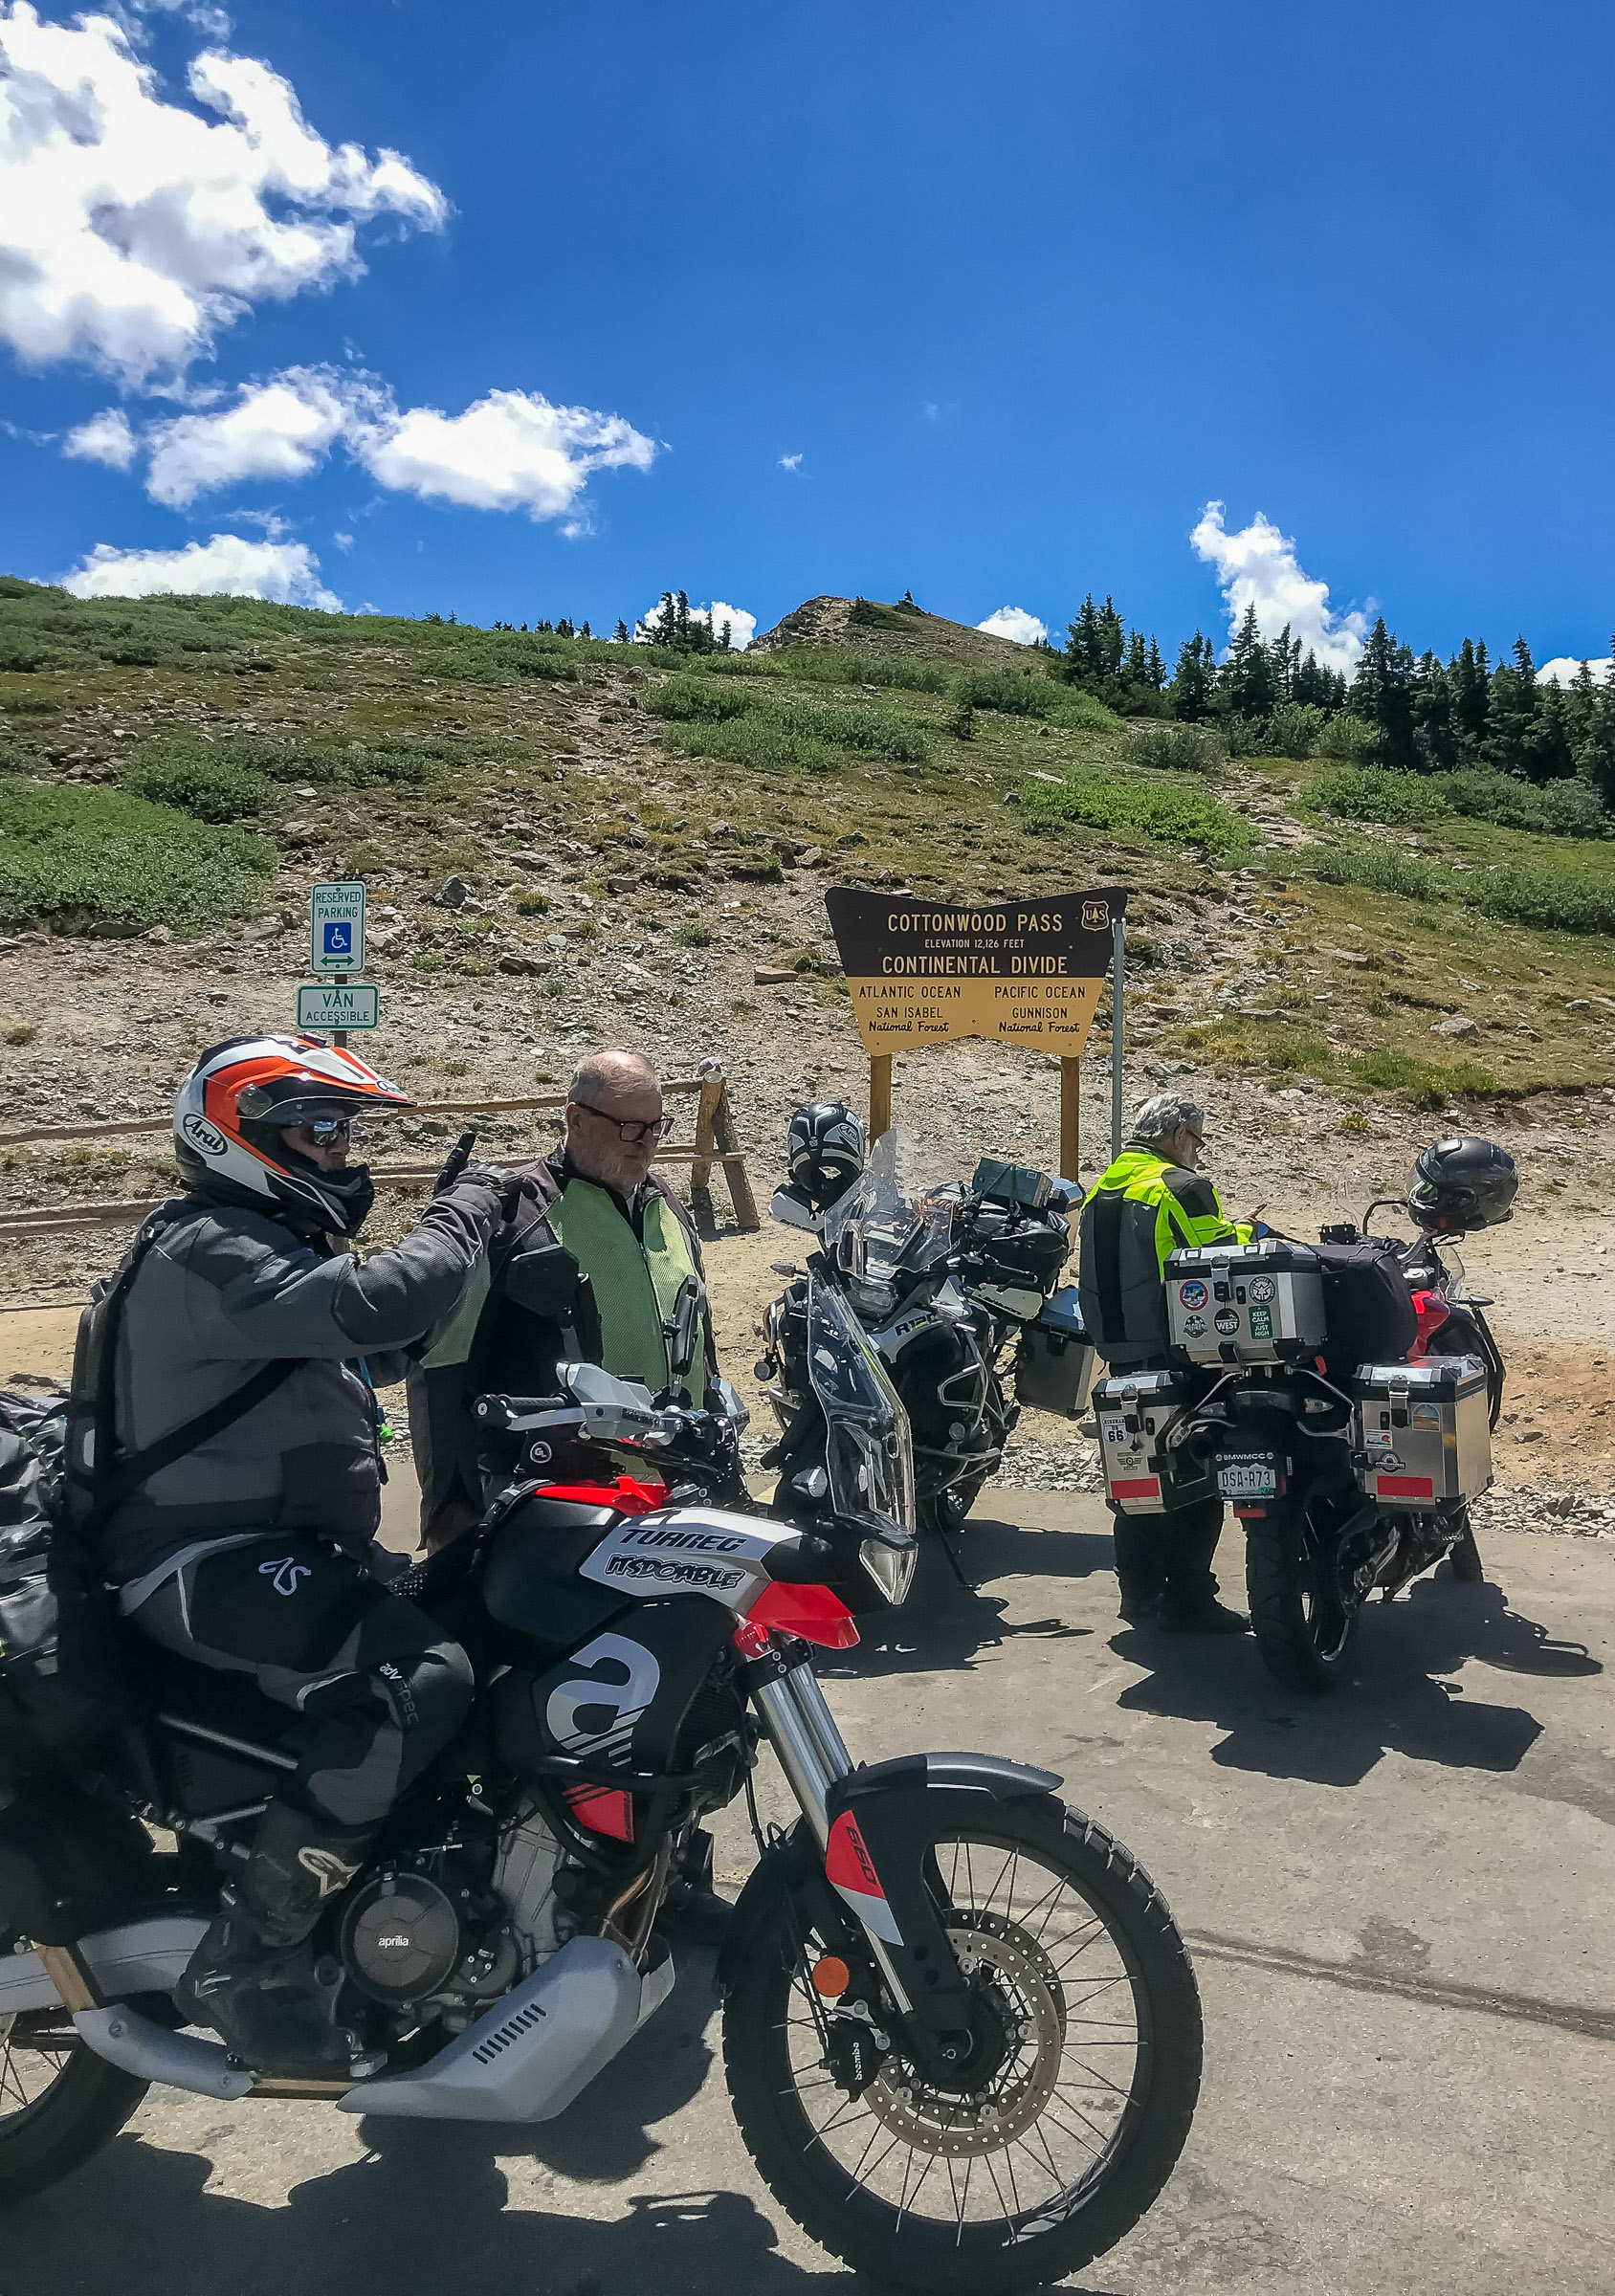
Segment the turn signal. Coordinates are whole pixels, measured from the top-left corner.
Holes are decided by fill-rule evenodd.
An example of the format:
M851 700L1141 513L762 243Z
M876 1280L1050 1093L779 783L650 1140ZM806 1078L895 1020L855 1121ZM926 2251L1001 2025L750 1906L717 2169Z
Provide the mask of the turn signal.
M849 1988L851 1981L851 1971L843 1959L833 1955L825 1955L817 1962L811 1972L811 1982L818 1995L829 1999L839 1998Z

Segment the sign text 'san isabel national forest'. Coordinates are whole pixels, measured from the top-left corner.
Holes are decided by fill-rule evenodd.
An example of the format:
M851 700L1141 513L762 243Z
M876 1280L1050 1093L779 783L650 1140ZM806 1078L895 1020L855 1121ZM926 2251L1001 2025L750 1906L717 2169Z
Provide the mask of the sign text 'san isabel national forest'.
M1113 952L1113 924L1124 912L1126 894L1120 890L1051 894L995 901L949 902L838 887L827 891L826 901L864 1048L873 1056L962 1037L984 1037L1034 1046L1068 1058L1084 1049Z

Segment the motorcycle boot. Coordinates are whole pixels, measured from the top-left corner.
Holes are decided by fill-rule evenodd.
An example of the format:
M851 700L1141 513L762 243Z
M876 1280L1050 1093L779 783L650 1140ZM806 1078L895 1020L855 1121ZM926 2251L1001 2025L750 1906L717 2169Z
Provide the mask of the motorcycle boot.
M375 1827L345 1828L280 1803L271 1803L260 1821L246 1866L176 1987L177 2005L191 2021L214 2027L233 2054L257 2072L280 2077L335 2078L348 2071L357 2046L354 2036L332 2021L333 1987L320 1983L310 1939L327 1902L354 1880Z

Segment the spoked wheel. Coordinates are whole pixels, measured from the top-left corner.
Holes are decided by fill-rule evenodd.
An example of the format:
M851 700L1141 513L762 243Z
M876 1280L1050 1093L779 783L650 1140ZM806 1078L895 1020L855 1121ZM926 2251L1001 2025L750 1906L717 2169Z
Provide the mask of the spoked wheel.
M791 1905L782 1894L725 2006L724 2059L737 2117L758 2168L784 2207L826 2248L885 2285L992 2296L1051 2284L1116 2244L1151 2205L1180 2155L1198 2095L1203 2030L1193 1973L1168 1910L1132 1856L1087 1820L1069 1813L1062 1838L1003 1811L993 1828L938 1840L929 1876L973 1998L973 2047L956 2086L936 2085L893 2045L861 2093L850 2096L830 2073L833 2014L808 1981L818 1949L799 1935Z
M82 2045L65 2010L59 2008L0 2015L0 2204L37 2193L64 2176L121 2130L144 2098L147 2084L95 2056Z
M1247 1520L1247 1587L1253 1631L1262 1660L1275 1679L1291 1690L1313 1694L1330 1689L1344 1677L1361 1611L1347 1589L1338 1544L1315 1522L1303 1502L1270 1502L1265 1516Z

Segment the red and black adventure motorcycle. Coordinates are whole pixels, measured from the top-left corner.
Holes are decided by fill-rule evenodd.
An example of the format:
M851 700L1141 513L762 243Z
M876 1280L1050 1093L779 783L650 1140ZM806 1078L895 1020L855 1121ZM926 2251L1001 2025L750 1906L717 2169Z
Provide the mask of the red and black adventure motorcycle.
M556 2116L620 2050L672 1989L673 1964L654 1924L672 1868L701 1817L746 1793L760 1742L770 1745L801 1813L788 1833L752 1823L759 1854L718 1963L728 2090L747 2148L778 2201L816 2241L876 2282L913 2289L1007 2292L1058 2281L1117 2242L1154 2201L1183 2148L1199 2089L1201 2021L1194 1976L1168 1910L1136 1860L1088 1818L1061 1804L1056 1776L989 1755L943 1752L855 1764L814 1676L814 1648L855 1645L858 1617L903 1601L916 1563L907 1424L869 1343L830 1288L813 1285L808 1357L826 1424L830 1491L803 1520L768 1519L745 1498L733 1421L675 1408L586 1364L567 1367L559 1399L480 1398L481 1429L509 1477L479 1531L413 1570L405 1586L473 1655L479 1691L468 1727L406 1799L315 1941L334 2023L353 2036L352 2080L321 2084L268 2080L181 2022L171 1994L276 1783L296 1763L299 1723L229 1677L168 1662L144 1675L136 1708L71 1767L13 1765L0 1805L0 2197L36 2192L111 2138L154 2081L225 2101L319 2095L349 2114L537 2123ZM600 1461L588 1479L558 1486L542 1472L558 1441Z

